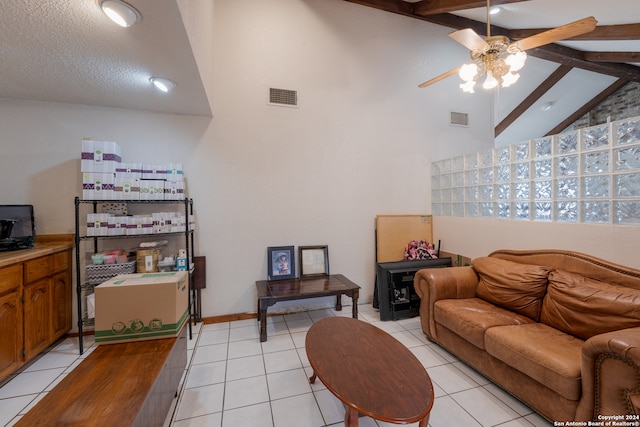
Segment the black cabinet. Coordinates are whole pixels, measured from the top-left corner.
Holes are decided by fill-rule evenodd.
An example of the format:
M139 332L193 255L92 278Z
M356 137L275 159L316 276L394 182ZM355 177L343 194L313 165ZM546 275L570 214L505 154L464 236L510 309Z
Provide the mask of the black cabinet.
M380 320L396 320L413 317L419 315L420 299L414 288L414 277L416 272L422 269L429 268L440 268L452 266L451 258L438 258L436 259L413 260L379 263L377 264L376 293L378 297L378 307L380 311Z

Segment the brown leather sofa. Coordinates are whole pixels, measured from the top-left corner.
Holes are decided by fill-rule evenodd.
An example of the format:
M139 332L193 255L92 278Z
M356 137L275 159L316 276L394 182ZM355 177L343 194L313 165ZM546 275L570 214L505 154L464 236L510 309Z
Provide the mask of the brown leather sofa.
M501 250L473 261L471 266L420 270L414 278L415 289L421 299L420 312L422 328L428 339L441 345L479 372L551 421L603 421L608 416L628 416L627 420L638 421L634 416L640 413L640 271L580 253L558 250L537 250L525 251Z

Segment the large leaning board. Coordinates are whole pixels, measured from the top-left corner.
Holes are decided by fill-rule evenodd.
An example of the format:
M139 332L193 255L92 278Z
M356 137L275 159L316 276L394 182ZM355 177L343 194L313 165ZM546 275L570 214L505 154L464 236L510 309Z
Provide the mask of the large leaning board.
M406 247L409 242L413 240L423 240L433 244L432 215L378 215L376 218L376 262L389 262L403 260Z

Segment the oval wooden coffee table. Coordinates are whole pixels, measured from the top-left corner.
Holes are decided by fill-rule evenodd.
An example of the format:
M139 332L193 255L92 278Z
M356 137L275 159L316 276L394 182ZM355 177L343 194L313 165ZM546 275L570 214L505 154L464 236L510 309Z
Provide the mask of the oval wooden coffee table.
M313 369L313 375L309 380L313 384L317 376L323 383L345 406L345 426L358 426L358 413L386 422L401 424L419 422L419 427L427 427L430 412L433 404L434 394L431 380L423 366L406 347L390 335L370 324L349 317L329 317L316 322L307 332L305 345L307 356Z

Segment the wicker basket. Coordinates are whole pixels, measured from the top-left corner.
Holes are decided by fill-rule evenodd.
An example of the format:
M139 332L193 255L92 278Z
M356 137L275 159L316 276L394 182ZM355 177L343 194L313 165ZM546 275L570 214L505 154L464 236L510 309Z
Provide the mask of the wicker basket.
M90 264L86 265L87 281L91 284L97 284L102 283L120 274L132 274L136 272L136 261L131 261L131 262L112 264Z

